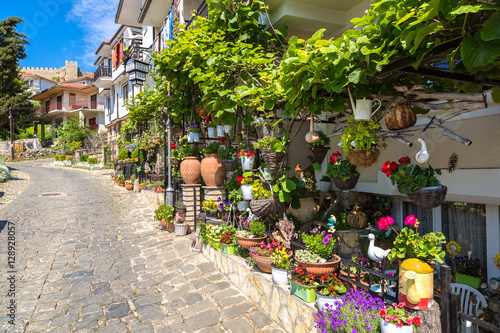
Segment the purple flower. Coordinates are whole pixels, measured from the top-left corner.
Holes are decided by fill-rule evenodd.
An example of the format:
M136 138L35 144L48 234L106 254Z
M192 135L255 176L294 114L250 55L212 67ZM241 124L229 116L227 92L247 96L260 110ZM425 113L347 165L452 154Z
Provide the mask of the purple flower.
M326 237L323 239L323 243L325 244L328 244L330 240L328 237Z
M318 228L315 228L312 230L312 234L314 234L318 233L319 229L318 231Z
M322 230L321 235L325 236L326 232L324 230L323 232Z

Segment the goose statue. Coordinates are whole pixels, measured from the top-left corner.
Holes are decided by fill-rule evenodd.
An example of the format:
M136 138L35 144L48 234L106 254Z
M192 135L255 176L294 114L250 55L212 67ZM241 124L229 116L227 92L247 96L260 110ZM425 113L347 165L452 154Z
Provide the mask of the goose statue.
M428 161L430 157L429 153L427 149L427 146L425 142L422 138L418 138L418 141L422 146L419 152L416 153L415 158L418 164L423 164Z
M375 235L370 233L367 237L368 237L369 241L370 241L367 253L369 258L374 261L380 264L387 256L391 251L391 249L385 250L381 248L375 246Z

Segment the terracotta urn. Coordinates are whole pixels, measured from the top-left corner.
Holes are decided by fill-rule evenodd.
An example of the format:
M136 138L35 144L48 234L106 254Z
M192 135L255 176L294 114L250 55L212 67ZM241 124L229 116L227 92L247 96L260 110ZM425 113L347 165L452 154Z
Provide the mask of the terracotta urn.
M321 276L325 274L334 273L338 266L340 261L340 256L334 255L328 262L322 263L307 263L295 258L297 262L307 273L316 275L317 276Z
M181 162L180 169L181 176L185 184L190 185L194 185L198 183L201 178L201 165L199 161L196 157L192 156L191 157L187 157Z
M238 244L242 247L247 248L260 246L260 244L261 242L266 240L267 237L265 235L264 237L248 238L237 236L236 236Z
M222 166L220 156L216 153L211 154L207 154L201 163L201 175L204 181L208 187L217 187L222 185L225 179L226 175L226 170ZM182 170L182 164L181 167Z

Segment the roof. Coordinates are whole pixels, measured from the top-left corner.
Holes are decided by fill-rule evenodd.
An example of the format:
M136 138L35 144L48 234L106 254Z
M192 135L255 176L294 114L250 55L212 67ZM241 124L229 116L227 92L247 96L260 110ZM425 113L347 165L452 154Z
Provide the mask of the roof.
M65 83L63 83L56 85L62 87L79 88L84 88L90 86L85 84L68 83L64 82Z
M83 92L87 92L90 90L94 89L98 92L98 88L94 85L90 85L70 83L59 83L48 88L30 97L31 100L36 100L40 101L49 97L54 94L58 92L64 91L66 89L75 90Z
M35 76L49 81L52 82L56 83L56 81L50 79L40 75L31 73L22 73L21 76Z
M94 77L94 73L90 73L79 77L77 77L73 79L64 81L64 84L69 83L76 81L78 81L84 79L93 79Z

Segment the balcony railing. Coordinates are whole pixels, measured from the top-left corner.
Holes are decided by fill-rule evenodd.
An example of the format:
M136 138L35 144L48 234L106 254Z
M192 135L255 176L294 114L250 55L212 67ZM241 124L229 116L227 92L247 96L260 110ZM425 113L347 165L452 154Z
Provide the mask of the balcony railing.
M44 106L37 110L37 115L42 115L54 110L71 111L82 109L104 110L104 103L100 103L94 102L88 101L90 102L78 102L70 104L71 103L56 103L49 106Z
M89 124L89 129L92 130L98 131L97 130L99 129L99 125L97 124L91 124L90 126Z
M187 30L191 26L198 16L208 18L208 6L206 2L206 0L202 0L199 6L195 12L195 14L189 21L186 25L185 29Z
M111 78L112 74L111 67L109 66L100 66L94 73L94 80L96 80L99 78Z

